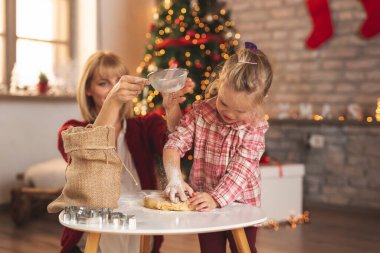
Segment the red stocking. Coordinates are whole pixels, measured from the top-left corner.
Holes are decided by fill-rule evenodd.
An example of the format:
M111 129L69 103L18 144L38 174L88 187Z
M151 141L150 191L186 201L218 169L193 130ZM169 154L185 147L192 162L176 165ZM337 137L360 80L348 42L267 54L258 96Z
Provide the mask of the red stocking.
M360 32L364 38L371 38L378 34L380 31L380 1L378 0L361 0L362 3L367 14L367 18L363 24L360 30Z
M307 7L311 16L313 23L313 30L306 42L306 46L311 49L316 49L329 39L333 34L333 28L328 1L329 0L306 0Z

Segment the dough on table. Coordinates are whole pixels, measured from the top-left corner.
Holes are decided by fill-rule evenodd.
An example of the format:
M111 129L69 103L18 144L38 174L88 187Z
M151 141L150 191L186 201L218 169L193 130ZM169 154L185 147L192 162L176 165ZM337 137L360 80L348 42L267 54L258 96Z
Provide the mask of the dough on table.
M187 203L187 201L183 202L173 203L169 200L170 199L163 194L165 193L153 193L155 194L151 194L144 197L144 207L152 209L160 210L173 211L190 211L194 209L190 209Z

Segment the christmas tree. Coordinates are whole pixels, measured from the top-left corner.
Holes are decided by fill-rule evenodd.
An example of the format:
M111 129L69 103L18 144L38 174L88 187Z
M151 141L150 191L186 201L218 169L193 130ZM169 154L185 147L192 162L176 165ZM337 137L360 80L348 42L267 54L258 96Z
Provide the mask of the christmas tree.
M150 31L147 35L148 41L146 48L146 53L143 60L137 69L137 71L142 77L146 77L148 73L168 68L170 65L175 64L181 68L185 68L189 70L189 75L196 84L193 94L187 94L187 102L181 105L183 109L190 106L194 101L203 99L203 94L213 74L212 71L217 64L226 59L235 52L239 44L240 34L236 33L233 23L230 19L230 12L225 9L225 1L209 0L160 0L157 4L154 15L154 22L150 27ZM160 107L163 98L150 85L136 102L134 110L137 115L144 115L149 111Z

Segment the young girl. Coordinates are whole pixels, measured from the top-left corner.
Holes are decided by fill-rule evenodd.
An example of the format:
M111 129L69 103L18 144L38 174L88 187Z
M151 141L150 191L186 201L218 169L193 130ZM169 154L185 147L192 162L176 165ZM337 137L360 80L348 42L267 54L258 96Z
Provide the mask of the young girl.
M231 56L225 63L217 79L211 84L206 95L213 97L203 101L195 103L192 110L182 118L175 132L171 133L164 149L163 157L165 169L168 179L168 184L165 191L173 202L180 198L182 202L188 200L185 192L190 196L188 205L198 211L209 211L215 208L223 207L235 201L256 206L261 206L261 180L259 168L259 160L265 149L264 135L268 128L268 124L263 118L261 107L271 85L272 79L272 71L271 66L265 54L252 43L246 43L246 48ZM228 238L231 248L231 252L238 252L231 231L199 234L201 252L226 252L226 242ZM180 167L180 157L194 146L194 157L193 164L190 174L189 184L185 183L181 176ZM257 228L248 226L245 230L249 243L252 252L256 252L255 244Z

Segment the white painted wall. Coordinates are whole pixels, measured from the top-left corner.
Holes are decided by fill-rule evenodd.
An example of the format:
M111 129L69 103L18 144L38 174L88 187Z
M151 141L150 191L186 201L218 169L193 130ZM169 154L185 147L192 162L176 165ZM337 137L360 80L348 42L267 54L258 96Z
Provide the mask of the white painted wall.
M155 0L144 0L140 1L132 0L100 0L96 1L92 0L83 0L75 2L78 10L76 17L78 25L74 31L78 39L76 51L78 58L79 66L83 66L83 64L89 56L97 50L109 50L121 56L125 61L131 73L136 75L136 68L142 60L144 55L146 42L147 42L146 35L149 26L153 19L153 9L155 6Z
M77 11L74 17L77 25L74 29L75 42L76 46L75 55L77 56L77 60L78 66L83 66L88 57L96 51L98 46L98 33L97 10L97 6L96 1L92 0L81 0L79 1L75 1Z
M10 201L10 189L16 185L16 174L22 172L29 166L42 161L59 156L57 149L57 132L64 121L72 118L81 119L80 114L75 101L25 99L21 98L8 99L0 98L0 205ZM111 50L124 58L130 70L134 75L137 66L143 58L146 41L145 34L152 19L152 9L154 5L154 0L144 0L140 1L128 0L114 0L110 1L102 0L97 1L91 0L76 1L78 11L76 17L78 25L75 29L74 33L78 41L76 49L78 65L81 69L88 56L94 53L96 49L106 49Z
M29 166L35 163L47 160L48 159L60 156L57 147L57 134L60 127L65 121L71 118L81 118L75 100L69 101L35 100L18 98L6 99L0 98L0 160L0 204L9 202L10 198L10 189L16 185L16 174L24 171Z
M145 52L145 47L147 40L145 36L148 30L149 25L153 19L153 14L152 10L155 5L155 0L142 0L138 1L134 0L100 0L99 12L100 14L100 24L99 49L110 50L121 56L125 61L131 73L132 74L136 74L136 68L142 60Z

